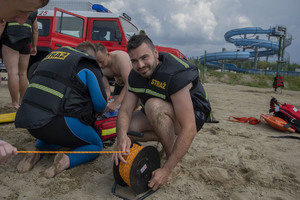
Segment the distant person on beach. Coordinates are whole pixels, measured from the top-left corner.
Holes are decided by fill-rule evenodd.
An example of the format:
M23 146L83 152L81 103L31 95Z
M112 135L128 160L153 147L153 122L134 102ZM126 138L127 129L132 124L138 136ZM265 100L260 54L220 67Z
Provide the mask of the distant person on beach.
M117 125L117 150L129 153L131 144L131 139L135 141L160 141L166 154L167 159L162 167L154 171L148 185L151 189L156 190L167 182L175 168L180 168L179 163L188 150L196 134L202 127L210 113L211 107L206 95L206 93L199 79L198 72L198 68L194 65L169 53L158 53L150 38L145 35L133 35L127 45L127 50L131 60L133 68L128 78L129 87L121 106L118 114ZM129 138L127 135L128 130L145 133L142 138L133 137ZM113 154L112 158L117 165L121 162L126 162L122 156L127 154ZM134 112L136 103L140 99L143 109Z
M128 89L128 76L132 68L131 62L128 54L124 51L117 50L117 51L108 52L106 47L100 43L96 43L95 45L97 49L97 59L99 66L100 66L104 76L103 79L107 96L109 98L111 95L110 85L109 84L108 79L113 78L115 81L115 88L113 94L113 101L108 103L106 111L112 112L116 110L120 106L125 94Z
M3 32L1 37L2 47L2 54L8 76L8 87L12 101L11 106L18 109L28 85L27 72L30 56L36 55L37 51L38 30L37 19L37 11L31 13L26 21L23 25L20 24L16 21L6 23L5 28Z
M19 22L19 24L24 24L28 17L31 12L35 11L39 8L43 7L48 4L49 0L0 0L0 36L1 36L4 30L7 21L8 22L15 21ZM0 140L0 164L2 164L6 162L11 156L12 155L16 155L17 153L17 149L8 143L2 140Z
M102 80L102 72L96 60L96 48L92 43L88 42L79 43L76 49L69 47L62 47L52 52L41 61L31 80L21 105L16 114L15 124L17 128L26 128L32 136L38 139L34 150L47 151L56 151L62 147L69 148L73 151L101 151L103 147L102 140L92 126L95 122L97 113L102 114L107 105L106 101L107 99ZM44 177L51 178L65 170L93 160L100 154L98 153L85 153L79 154L70 153L66 154L56 154L53 165L45 171ZM26 154L17 166L17 170L21 173L27 172L42 158L42 154Z

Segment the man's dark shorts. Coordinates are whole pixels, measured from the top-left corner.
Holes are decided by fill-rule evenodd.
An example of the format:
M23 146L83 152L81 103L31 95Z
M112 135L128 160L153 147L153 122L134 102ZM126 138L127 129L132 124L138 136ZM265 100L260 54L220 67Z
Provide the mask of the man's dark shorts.
M7 46L14 50L19 52L21 54L26 54L24 55L30 54L30 45L31 45L30 41L25 39L23 40L21 40L15 43L11 43L9 39L4 39L2 43L2 44Z
M124 86L120 86L117 84L115 84L115 86L114 90L113 95L119 95L122 90Z

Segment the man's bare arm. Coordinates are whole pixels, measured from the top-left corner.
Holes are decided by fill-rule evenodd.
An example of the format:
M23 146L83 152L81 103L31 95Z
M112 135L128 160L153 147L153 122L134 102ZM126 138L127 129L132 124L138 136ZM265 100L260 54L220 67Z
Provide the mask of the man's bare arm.
M102 79L105 90L107 97L107 101L109 99L111 95L111 91L110 87L109 82L106 76L102 76L104 77Z
M128 153L129 153L130 149L131 141L127 134L130 124L133 112L134 112L135 106L138 100L138 97L134 94L130 92L127 91L125 95L124 99L118 113L117 124L117 143L116 150L120 151L124 151ZM119 154L113 154L112 159L118 166L119 159L120 160L126 163L122 156L123 154L117 153Z
M197 132L196 127L194 112L193 106L190 94L191 83L189 85L179 91L171 96L172 102L176 117L181 127L181 131L178 134L178 136L174 145L173 150L170 156L165 164L165 167L172 170L187 152Z
M116 62L117 68L117 73L122 77L122 81L123 81L125 85L116 99L114 100L116 104L120 105L121 104L126 92L128 89L128 77L132 68L131 62L129 57L127 53L125 54L126 53L122 54L117 58L119 58L117 64Z
M6 25L6 21L4 20L0 20L0 39L2 35Z
M154 171L150 180L148 186L154 190L156 190L167 182L168 178L176 166L187 152L196 134L196 127L193 107L189 91L191 87L191 83L189 85L172 95L171 98L176 117L181 127L181 129L179 133L171 153L164 165L160 168Z

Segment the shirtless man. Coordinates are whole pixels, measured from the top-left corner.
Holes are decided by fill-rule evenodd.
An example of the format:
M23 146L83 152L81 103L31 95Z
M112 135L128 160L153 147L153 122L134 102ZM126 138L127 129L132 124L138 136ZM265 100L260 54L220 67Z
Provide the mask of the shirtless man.
M121 103L128 88L128 76L132 68L131 62L129 57L126 52L117 50L118 51L108 52L106 47L100 43L95 44L97 51L97 59L98 63L102 70L103 76L104 74L103 81L108 99L111 95L110 87L109 85L108 78L114 78L116 82L114 95L114 101L110 102L107 106L106 111L113 112L118 108Z
M49 0L0 0L0 20L4 20L9 22L14 21L16 21L20 23L20 24L24 24L28 17L31 12L35 11L39 8L43 7L48 4Z

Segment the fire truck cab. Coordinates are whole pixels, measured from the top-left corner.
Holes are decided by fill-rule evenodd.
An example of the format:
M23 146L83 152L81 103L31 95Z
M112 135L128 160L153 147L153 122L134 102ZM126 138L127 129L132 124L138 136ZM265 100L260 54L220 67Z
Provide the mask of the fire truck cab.
M101 43L107 47L108 51L121 50L126 51L126 46L129 39L132 35L139 33L139 29L131 22L131 18L125 13L121 16L111 12L103 6L99 4L93 4L88 1L63 1L51 0L47 6L38 10L38 15L37 19L38 23L39 35L37 47L37 55L31 57L28 69L28 78L30 79L34 70L34 63L41 61L47 54L56 49L63 46L70 46L75 47L80 43L84 41L89 41L93 43ZM156 46L159 52L160 51L170 52L180 58L187 59L179 50L173 48Z

